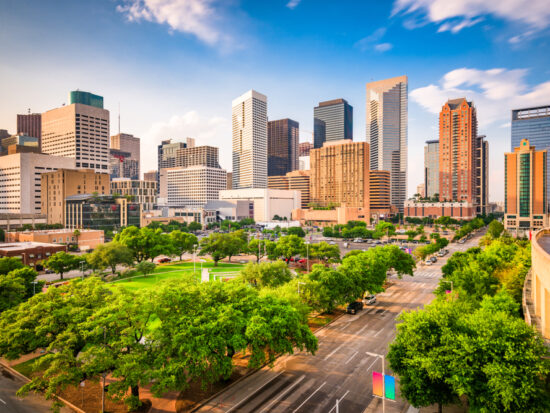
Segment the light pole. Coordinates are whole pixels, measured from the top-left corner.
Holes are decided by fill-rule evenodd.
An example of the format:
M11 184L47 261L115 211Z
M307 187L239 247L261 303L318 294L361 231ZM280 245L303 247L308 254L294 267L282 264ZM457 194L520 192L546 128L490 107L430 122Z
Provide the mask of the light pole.
M383 413L385 413L385 356L382 354L378 354L370 352L366 352L366 354L374 357L378 357L381 358L382 362L382 399Z
M300 284L306 285L305 284L307 283L302 282L298 282L298 294L300 297Z
M196 271L196 252L197 246L195 243L193 250L193 258L194 270L194 274Z
M32 281L33 287L33 295L37 294L36 293L35 289L36 287L36 283L37 285L38 281Z
M310 242L308 241L305 242L306 246L307 263L307 272L309 272L309 246Z
M80 266L82 274L82 280L84 280L84 263L85 265L86 261L80 261Z

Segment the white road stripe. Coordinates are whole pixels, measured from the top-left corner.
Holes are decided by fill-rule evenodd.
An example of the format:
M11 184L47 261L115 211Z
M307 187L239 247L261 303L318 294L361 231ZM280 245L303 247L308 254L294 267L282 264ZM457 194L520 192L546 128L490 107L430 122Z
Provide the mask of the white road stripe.
M326 381L325 381L309 396L294 410L293 409L293 413L297 412L310 398L326 384Z
M5 401L0 398L0 402L2 402L5 406L7 403Z
M359 353L357 351L344 363L347 364Z
M349 392L349 390L339 399L337 399L339 403L340 402L346 397L346 396ZM336 408L336 404L329 412L330 413Z
M339 350L344 344L346 344L345 342L343 343L336 348L323 359L326 360Z
M277 397L270 402L265 408L260 411L262 412L267 411L268 409L280 399L293 388L301 382L301 381L307 376L303 375L289 387Z
M368 372L378 360L378 358L375 358L375 359L369 366L366 370Z
M248 395L240 401L233 405L230 409L225 412L228 413L232 411L236 408L246 400L253 394L258 392L259 391L272 381L282 374L283 374L284 370L278 374L270 379L259 388L253 393Z

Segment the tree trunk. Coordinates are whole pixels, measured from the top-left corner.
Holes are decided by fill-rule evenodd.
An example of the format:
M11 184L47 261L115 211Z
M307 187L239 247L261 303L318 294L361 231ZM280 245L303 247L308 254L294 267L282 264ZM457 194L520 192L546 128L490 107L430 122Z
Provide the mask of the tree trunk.
M231 263L231 257L233 256L229 255L228 258L228 262Z
M131 386L131 392L132 396L135 396L139 401L139 386L135 385L137 386Z
M218 260L214 260L214 266L217 267L218 265Z
M60 274L60 279L63 280L64 279L63 276L63 272L58 273Z
M438 403L438 413L442 413L442 403Z

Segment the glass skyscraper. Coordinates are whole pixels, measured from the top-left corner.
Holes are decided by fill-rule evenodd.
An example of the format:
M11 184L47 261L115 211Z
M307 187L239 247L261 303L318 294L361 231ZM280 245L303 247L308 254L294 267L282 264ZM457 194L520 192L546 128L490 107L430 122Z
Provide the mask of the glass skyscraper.
M299 123L293 120L287 118L268 122L268 176L277 176L286 175L287 173L298 169L298 152L299 130Z
M520 146L521 139L528 139L531 146L534 146L537 151L546 149L550 152L550 105L537 107L525 108L512 110L511 133L511 151ZM546 193L550 197L550 180L547 180L546 185L547 188ZM547 159L547 170L550 170L550 156Z
M345 139L353 139L353 107L344 99L329 100L331 101L320 102L318 106L314 108L314 148L319 148L323 146L324 142L329 141Z

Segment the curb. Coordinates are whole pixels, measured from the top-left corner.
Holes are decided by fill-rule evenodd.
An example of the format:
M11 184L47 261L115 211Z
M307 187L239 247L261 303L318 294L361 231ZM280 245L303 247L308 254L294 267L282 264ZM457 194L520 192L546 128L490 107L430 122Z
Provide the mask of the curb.
M207 398L199 402L188 412L193 413L224 392L230 389L241 381L258 372L270 363L265 363L261 367L246 374L235 381L228 386ZM319 331L324 329L337 320L347 314L344 312L339 316L335 318L328 323L317 329L313 334L316 335Z
M31 381L30 379L11 367L0 361L0 365L5 369L11 374L17 377L27 383ZM85 411L77 407L68 401L56 395L55 396L56 398L63 403L68 407L74 411L78 413L86 413Z

